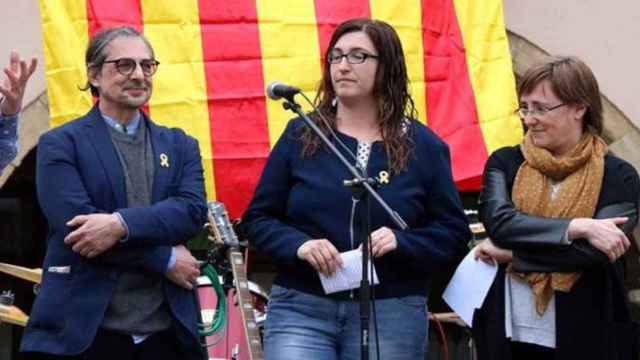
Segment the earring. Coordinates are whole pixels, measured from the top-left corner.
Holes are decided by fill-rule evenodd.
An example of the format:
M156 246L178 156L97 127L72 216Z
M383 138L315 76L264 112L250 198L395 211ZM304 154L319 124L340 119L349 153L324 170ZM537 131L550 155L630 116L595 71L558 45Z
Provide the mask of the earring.
M334 108L338 107L337 106L337 97L334 97L331 102L331 106Z

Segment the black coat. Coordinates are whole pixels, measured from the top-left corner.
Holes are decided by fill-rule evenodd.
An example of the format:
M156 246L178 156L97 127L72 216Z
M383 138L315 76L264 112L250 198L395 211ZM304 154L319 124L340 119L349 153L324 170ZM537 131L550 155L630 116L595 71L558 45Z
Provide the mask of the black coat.
M489 236L497 246L513 250L514 257L513 266L515 271L556 272L568 272L579 271L583 274L569 293L555 292L556 318L556 359L638 359L637 348L639 332L631 319L623 283L623 261L609 262L605 254L594 248L585 240L575 240L568 246L564 241L564 235L571 219L550 219L532 216L517 211L511 201L511 191L516 174L524 159L518 146L501 149L492 154L486 165L483 183L483 192L480 198L480 215ZM602 187L596 208L596 219L617 216L628 216L629 220L622 228L629 235L638 221L638 203L640 196L640 181L634 168L623 160L609 154L605 158L605 170ZM502 264L481 309L474 314L474 325L473 332L479 359L494 360L511 359L509 341L505 335L505 319L504 288L505 266Z

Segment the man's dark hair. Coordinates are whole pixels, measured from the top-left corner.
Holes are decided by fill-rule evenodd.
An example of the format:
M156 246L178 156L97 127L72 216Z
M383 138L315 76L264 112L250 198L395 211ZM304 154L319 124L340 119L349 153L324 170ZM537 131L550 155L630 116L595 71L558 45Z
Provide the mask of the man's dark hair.
M116 27L104 29L98 32L91 38L86 51L85 57L88 79L86 85L80 90L90 90L92 95L95 97L99 97L99 89L93 86L90 82L90 75L92 71L99 71L107 58L108 54L106 50L107 45L116 39L124 37L140 38L147 46L153 58L155 58L153 49L149 41L140 32L133 28L128 26L119 26L121 27Z

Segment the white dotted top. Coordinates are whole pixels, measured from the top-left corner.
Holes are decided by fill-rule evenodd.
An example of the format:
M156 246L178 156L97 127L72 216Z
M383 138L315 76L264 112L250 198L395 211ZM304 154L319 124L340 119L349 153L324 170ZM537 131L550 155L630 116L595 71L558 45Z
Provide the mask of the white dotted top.
M357 152L357 162L356 166L362 170L366 170L367 165L371 150L371 143L360 141L358 141Z

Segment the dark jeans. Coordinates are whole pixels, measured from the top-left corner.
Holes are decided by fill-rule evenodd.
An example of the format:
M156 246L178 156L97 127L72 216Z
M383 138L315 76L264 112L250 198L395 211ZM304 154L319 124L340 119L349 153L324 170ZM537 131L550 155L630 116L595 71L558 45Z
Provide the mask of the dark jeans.
M72 356L62 356L39 353L27 353L23 354L23 358L27 360L108 360L116 359L119 360L144 360L148 359L161 360L165 359L168 360L183 359L187 357L183 351L182 347L172 329L154 334L150 336L142 342L138 344L134 344L132 337L129 335L117 333L100 328L91 346L83 354Z

